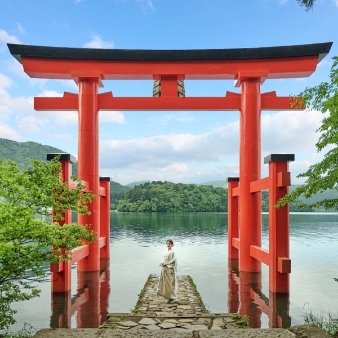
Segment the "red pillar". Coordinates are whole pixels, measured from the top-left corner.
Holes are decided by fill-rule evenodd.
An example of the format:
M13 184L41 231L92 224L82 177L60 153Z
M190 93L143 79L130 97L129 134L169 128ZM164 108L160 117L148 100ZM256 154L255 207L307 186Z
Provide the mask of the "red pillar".
M80 179L88 183L88 187L94 194L99 195L99 136L98 113L98 91L99 77L89 77L83 78L79 77L79 100L78 104L79 114L78 141L78 175ZM101 237L99 225L100 219L100 203L99 198L95 198L88 206L90 215L78 215L78 223L83 225L90 224L90 229L97 233L97 238ZM100 254L99 241L97 240L89 245L89 256L79 261L78 266L78 271L97 271L101 268L99 259Z
M260 78L246 78L241 80L241 100L240 123L240 197L239 201L240 211L239 219L240 229L240 246L239 254L240 256L240 271L255 272L261 271L261 263L250 256L250 245L256 245L261 246L261 192L250 193L250 182L260 179L261 168L260 164L261 152L261 129L260 118L261 108L260 85Z
M100 234L102 237L106 237L106 245L100 249L100 259L108 259L110 256L110 177L100 177L100 187L105 188L105 196L100 196Z
M278 200L288 193L288 186L291 184L290 179L290 174L288 171L288 161L294 161L294 155L290 154L273 154L265 157L265 163L269 162L269 177L270 181L269 194L269 251L270 255L269 278L269 290L276 293L289 293L289 274L291 271L291 261L289 258L289 204L279 208L274 207Z
M233 189L238 187L239 182L239 178L235 177L229 177L228 180L228 259L239 259L239 254L238 249L233 246L232 241L233 238L239 238L238 217L239 216L238 209L238 196L233 196Z

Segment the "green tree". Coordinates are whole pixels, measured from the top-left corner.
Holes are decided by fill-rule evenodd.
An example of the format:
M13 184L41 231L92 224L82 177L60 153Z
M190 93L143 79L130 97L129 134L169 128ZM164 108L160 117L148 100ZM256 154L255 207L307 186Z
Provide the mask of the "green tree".
M223 212L227 210L227 190L223 188L215 188L209 185L204 185L198 186L194 184L185 184L179 183L177 184L170 182L153 181L138 185L132 189L125 193L124 197L120 200L117 209L118 211L131 212L204 212L208 211L213 212Z
M305 7L306 9L307 10L312 9L314 5L318 0L296 0L300 5Z
M338 98L338 57L333 57L333 63L328 82L323 82L317 86L311 88L307 88L300 94L304 101L308 110L316 110L321 111L324 115L321 126L316 130L321 133L318 141L316 144L317 151L328 150L324 156L323 160L316 164L310 166L306 172L298 175L297 177L306 178L305 183L301 185L288 195L278 201L277 207L284 205L295 200L302 195L306 198L308 198L317 193L332 189L338 191ZM314 208L333 209L338 210L338 194L331 198L327 198L311 204L309 206Z
M110 183L110 189L111 193L110 197L111 203L111 207L110 205L111 210L116 210L119 201L123 196L123 195L132 188L125 186L124 186L116 182L112 181Z
M30 299L39 295L39 290L31 283L46 276L45 262L56 262L69 259L69 253L71 249L83 244L83 240L90 242L94 240L95 234L88 230L87 226L81 226L74 223L66 224L62 227L55 221L63 221L65 210L73 210L83 214L88 213L87 205L95 196L91 193L81 193L84 187L80 181L75 179L76 189L70 190L66 184L60 181L61 167L60 163L55 159L49 163L31 160L31 167L21 172L16 162L0 159L0 330L5 329L15 322L13 316L15 312L10 306L14 302ZM54 222L51 223L52 209Z

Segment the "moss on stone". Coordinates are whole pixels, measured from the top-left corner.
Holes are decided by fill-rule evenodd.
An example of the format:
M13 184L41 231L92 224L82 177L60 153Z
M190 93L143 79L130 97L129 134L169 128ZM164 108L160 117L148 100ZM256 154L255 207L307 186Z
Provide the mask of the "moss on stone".
M202 298L197 290L197 288L193 280L189 275L188 277L188 281L194 292L196 296L199 301L199 306L200 304L203 313L209 313L211 312L207 309L206 308L203 302Z
M150 274L143 287L141 291L138 295L138 300L135 306L131 311L133 314L137 314L142 303L144 295L150 282L153 277L154 276Z

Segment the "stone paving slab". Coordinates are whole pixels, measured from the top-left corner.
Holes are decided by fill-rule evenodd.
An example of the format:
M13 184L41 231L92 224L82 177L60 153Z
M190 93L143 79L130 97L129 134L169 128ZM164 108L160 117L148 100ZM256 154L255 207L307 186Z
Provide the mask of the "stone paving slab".
M177 302L173 304L167 304L166 299L156 294L159 278L157 275L150 274L141 292L137 303L134 309L134 313L138 315L151 316L161 316L164 312L165 316L172 315L182 316L191 315L200 315L208 312L199 294L193 281L190 276L178 276L178 289Z
M125 314L121 316L121 314L116 313L114 314L110 314L107 321L100 327L103 329L119 329L117 328L128 330L140 328L150 330L150 331L159 329L166 330L175 328L179 328L187 330L221 330L230 329L247 328L247 325L243 318L237 314L213 314L182 316L176 316L172 314L168 316L150 316L146 317L129 314L130 315Z
M296 337L294 333L284 329L236 329L232 330L227 330L220 332L199 332L198 338L224 338L222 337L235 338L239 337L244 338L289 338Z
M156 331L149 331L142 329L138 329L129 331L125 331L118 329L112 330L90 329L45 329L38 332L34 337L37 338L57 338L61 337L74 338L108 338L112 337L121 338L147 337L162 338L239 338L290 338L294 337L299 338L327 338L331 337L322 331L309 325L303 325L301 334L295 333L285 329L232 329L220 331L212 331L208 330L183 332L173 331L173 329Z
M66 337L73 338L99 338L99 329L95 329L85 328L83 329L47 329L39 330L34 336L34 338L58 338L58 337L62 338Z

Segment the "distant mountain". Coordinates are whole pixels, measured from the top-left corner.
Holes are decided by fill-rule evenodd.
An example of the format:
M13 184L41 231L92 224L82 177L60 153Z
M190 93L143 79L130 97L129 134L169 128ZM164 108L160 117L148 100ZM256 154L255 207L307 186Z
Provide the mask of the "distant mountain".
M31 165L30 164L28 158L30 158L41 161L47 162L46 157L47 153L66 153L60 149L50 146L34 142L19 142L2 138L0 138L0 158L11 160L17 163L21 170ZM77 165L73 165L76 169L75 171L77 172Z
M126 184L125 186L132 188L133 188L138 185L145 184L143 183L152 182L148 180L143 180L141 181L137 181Z
M209 181L204 183L198 184L199 186L202 185L210 185L214 187L215 188L219 187L223 188L227 188L227 181L225 180L215 180L213 181Z
M329 190L327 190L321 193L318 193L314 195L307 199L304 197L299 198L300 201L304 203L309 204L315 203L321 200L325 199L329 199L338 198L338 194L337 190L331 189ZM290 192L291 192L296 189L298 185L292 185L290 188Z

